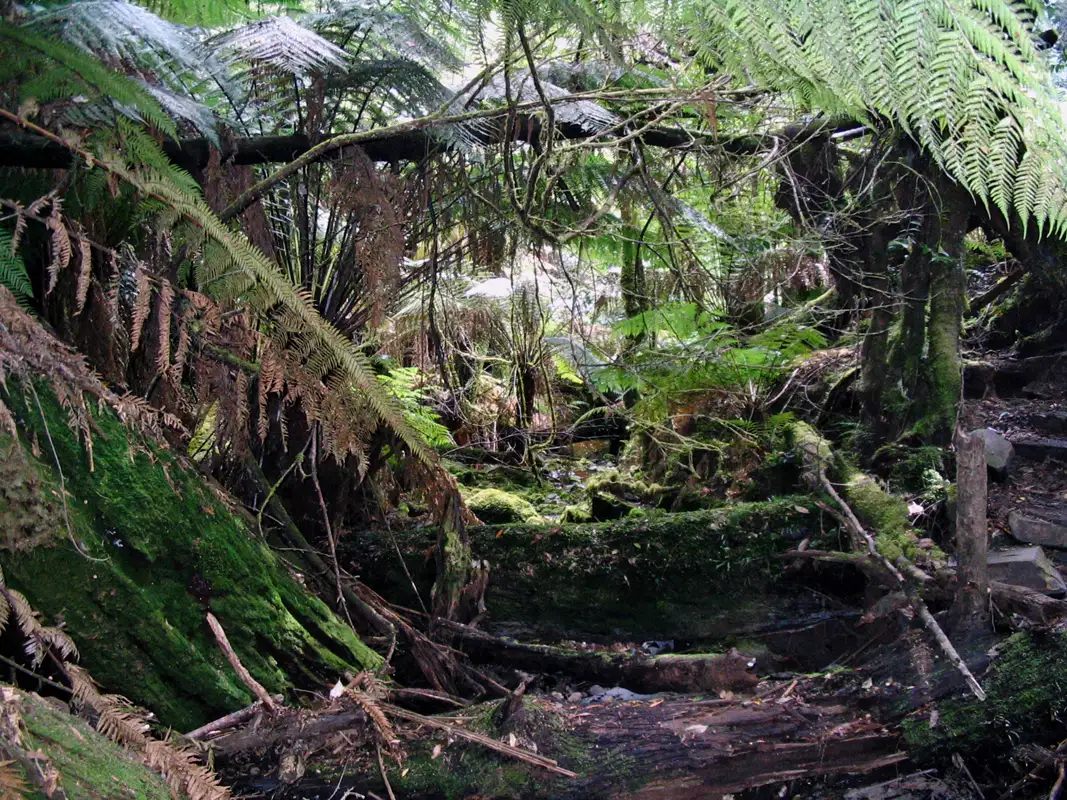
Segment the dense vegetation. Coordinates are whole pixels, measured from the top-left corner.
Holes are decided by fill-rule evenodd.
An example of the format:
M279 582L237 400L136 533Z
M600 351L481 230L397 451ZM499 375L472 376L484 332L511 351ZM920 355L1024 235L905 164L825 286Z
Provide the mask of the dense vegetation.
M191 754L146 737L149 722L187 730L251 702L325 692L348 671L349 692L373 720L373 743L400 758L381 702L407 683L422 701L499 695L506 688L451 647L484 622L545 641L675 639L696 649L750 644L772 663L819 669L858 642L826 633L825 664L796 644L752 644L768 618L807 615L820 578L888 644L916 619L942 648L943 626L973 667L988 647L989 610L961 602L974 587L1002 598L983 578L950 576L957 492L953 446L984 417L966 401L996 396L1004 359L1058 354L1067 342L1067 150L1055 3L1038 0L546 0L284 0L43 0L30 5L0 0L0 494L0 632L0 651L15 681L72 702L191 798L225 793ZM985 708L1014 708L1009 741L1027 716L1000 672L990 707L957 698L946 717L983 732ZM0 784L27 779L49 798L48 769L30 775L18 737L8 736ZM914 716L905 726L918 755L948 760L951 748ZM892 713L914 713L938 699L911 649L922 687ZM94 678L156 716L97 691L72 661L75 643ZM1014 639L1011 657L1031 670L1031 642ZM1035 396L1056 405L1063 386ZM51 714L26 697L34 720Z

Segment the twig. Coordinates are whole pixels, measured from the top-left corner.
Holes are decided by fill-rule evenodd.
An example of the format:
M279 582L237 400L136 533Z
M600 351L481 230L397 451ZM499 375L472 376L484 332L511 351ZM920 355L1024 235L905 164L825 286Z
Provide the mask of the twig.
M396 797L392 789L385 769L380 746L376 742L376 752L379 769L388 795L391 800L396 800Z
M272 713L277 712L278 706L262 685L257 682L243 665L230 644L223 628L213 613L207 612L206 619L222 651L242 682L249 688L262 704Z
M1065 779L1065 764L1063 760L1059 760L1055 763L1057 764L1058 776L1049 794L1049 800L1059 800L1063 787Z
M986 693L970 670L912 585L907 581L899 570L884 556L878 552L874 539L866 531L848 504L843 500L825 474L825 467L819 467L819 478L823 489L831 496L841 509L839 516L854 543L864 544L870 557L885 568L907 595L911 605L924 625L932 634L944 654L962 675L974 695L983 702L986 698Z

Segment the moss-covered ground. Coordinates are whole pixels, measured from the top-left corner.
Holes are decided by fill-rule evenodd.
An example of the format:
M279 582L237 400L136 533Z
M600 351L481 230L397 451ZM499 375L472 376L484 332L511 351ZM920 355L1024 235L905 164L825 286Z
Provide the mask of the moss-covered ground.
M54 534L46 544L0 551L7 582L24 593L50 624L63 623L80 648L83 664L104 687L154 711L163 723L185 730L251 701L250 695L227 664L205 623L205 602L218 617L245 666L271 692L285 692L296 686L326 686L343 670L376 665L380 659L320 601L305 590L263 543L254 538L243 520L202 477L173 454L130 437L121 422L108 412L95 415L91 471L86 447L68 427L65 414L44 390L39 390L45 417L18 390L11 392L11 402L39 457L6 435L0 436L0 455L18 465L19 479L36 489L28 501L33 510L13 508L9 499L0 500L0 516L46 514ZM67 493L65 512L49 440L54 443Z
M41 753L60 778L59 786L69 800L99 800L103 798L127 798L139 800L173 800L173 796L162 778L149 770L142 762L119 746L97 733L84 721L63 711L48 701L36 695L18 692L18 706L24 727L21 744L26 751ZM27 796L35 800L44 797L37 792Z

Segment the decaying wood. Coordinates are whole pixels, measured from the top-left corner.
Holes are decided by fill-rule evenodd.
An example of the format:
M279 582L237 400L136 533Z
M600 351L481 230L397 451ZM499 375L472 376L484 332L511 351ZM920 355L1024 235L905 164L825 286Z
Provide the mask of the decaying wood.
M675 691L684 692L713 692L750 689L758 683L752 660L734 651L725 654L705 655L666 655L647 657L637 653L627 654L605 652L585 653L544 645L522 643L500 638L464 625L449 623L448 628L476 663L491 663L519 668L527 672L545 672L609 686L622 686L633 691L648 693Z
M253 719L263 708L262 703L258 700L248 706L233 712L206 724L184 735L184 738L196 741L205 739L212 735L240 726ZM284 698L280 695L274 695L273 699L278 703L282 703Z
M960 584L953 605L953 616L958 626L971 630L988 628L988 593L987 470L984 440L979 436L959 431L956 440L957 474L956 552Z
M341 731L362 730L370 724L364 710L345 710L331 713L317 714L302 710L286 709L267 725L249 727L225 734L211 741L211 746L217 756L225 758L248 752L262 750L279 744L317 738Z
M230 644L223 628L213 613L207 612L206 616L208 624L224 654L242 682L257 698L260 703L271 713L275 713L278 709L278 705L262 685L257 682L243 665Z
M490 737L435 718L422 715L394 706L383 704L383 709L390 715L413 722L446 731L452 736L482 745L487 748L518 759L565 777L572 778L578 777L577 773L560 767L557 761L504 743Z

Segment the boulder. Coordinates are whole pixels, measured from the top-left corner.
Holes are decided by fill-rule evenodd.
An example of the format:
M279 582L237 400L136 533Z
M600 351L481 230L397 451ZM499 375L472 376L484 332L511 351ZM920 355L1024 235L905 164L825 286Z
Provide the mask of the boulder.
M544 521L530 502L521 497L499 489L488 488L470 494L466 499L468 508L485 524L507 524L514 523L537 524Z
M1055 566L1049 560L1040 546L1010 548L988 552L989 576L991 580L1025 587L1049 594L1059 596L1067 593L1067 585Z
M1022 542L1067 550L1067 511L1026 507L1028 508L1013 510L1009 516L1009 526L1012 537Z
M997 480L1005 480L1010 473L1015 453L1012 443L1000 433L990 428L984 428L972 432L972 435L980 436L984 442L987 465L990 472Z

